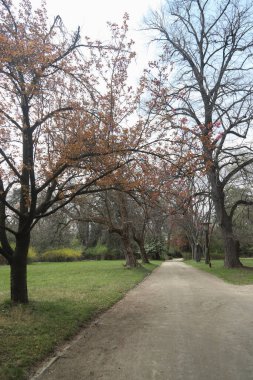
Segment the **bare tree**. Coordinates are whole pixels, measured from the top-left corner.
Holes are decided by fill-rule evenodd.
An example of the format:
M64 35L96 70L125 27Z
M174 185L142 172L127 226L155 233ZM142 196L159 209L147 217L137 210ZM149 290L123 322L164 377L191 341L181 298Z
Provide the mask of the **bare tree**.
M237 176L242 174L253 161L252 128L253 106L253 71L252 58L253 36L252 3L229 0L216 1L212 0L181 0L171 1L167 0L161 11L152 13L146 21L147 28L155 33L154 39L163 47L162 57L156 67L168 66L167 72L161 69L162 74L157 82L160 96L156 103L158 113L166 115L173 114L177 122L178 132L175 131L175 137L182 136L182 131L190 136L195 144L195 152L198 156L199 168L206 173L211 189L211 195L217 215L217 221L221 229L225 252L225 267L230 268L242 266L238 256L238 244L233 232L233 214L238 206L252 204L252 199L247 198L239 199L227 210L226 205L226 188Z

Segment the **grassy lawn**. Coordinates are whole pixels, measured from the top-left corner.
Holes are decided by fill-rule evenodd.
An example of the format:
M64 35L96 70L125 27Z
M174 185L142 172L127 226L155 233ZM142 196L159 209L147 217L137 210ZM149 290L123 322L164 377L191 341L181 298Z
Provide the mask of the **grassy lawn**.
M225 269L224 266L223 260L212 260L212 266L211 268L202 261L198 263L192 260L185 261L186 264L189 264L198 269L205 271L214 275L230 283L238 285L244 285L253 284L253 270L237 269ZM253 259L241 259L242 263L246 266L253 267Z
M21 380L26 379L29 368L50 353L57 345L70 338L83 326L100 312L108 308L118 300L131 288L138 283L156 267L161 263L157 262L132 270L128 270L123 267L123 261L97 261L93 262L51 263L39 263L28 266L28 277L30 305L11 307L8 300L9 296L9 267L5 266L0 267L0 380L7 380L14 379Z

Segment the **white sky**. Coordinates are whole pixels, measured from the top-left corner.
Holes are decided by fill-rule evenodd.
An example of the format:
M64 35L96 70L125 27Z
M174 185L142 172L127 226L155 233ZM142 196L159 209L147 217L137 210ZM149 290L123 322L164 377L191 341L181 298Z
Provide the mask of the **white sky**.
M69 30L74 30L80 25L83 35L87 35L92 39L98 39L104 41L108 38L107 29L106 25L107 21L115 22L120 24L122 20L124 13L127 12L130 18L129 23L129 35L136 43L134 49L137 53L138 71L146 65L148 61L154 57L154 46L149 46L147 34L142 31L138 31L141 27L144 15L147 15L150 9L159 9L163 0L47 0L47 6L48 14L50 18L59 14L62 18ZM40 4L40 0L30 0L34 9Z

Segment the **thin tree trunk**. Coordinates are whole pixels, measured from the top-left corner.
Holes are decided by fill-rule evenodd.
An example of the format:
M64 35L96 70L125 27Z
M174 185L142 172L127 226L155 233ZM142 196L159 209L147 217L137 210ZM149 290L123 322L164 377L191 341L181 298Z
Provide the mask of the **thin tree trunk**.
M195 253L195 260L196 262L200 262L201 261L201 257L203 252L202 247L201 248L200 244L196 244Z
M209 240L208 231L205 231L205 245L204 252L205 260L205 264L209 264L210 266L210 257L209 244Z
M147 253L145 249L144 242L142 241L138 242L140 243L136 242L139 244L141 259L142 257L142 263L147 264L149 264L150 263L148 258Z
M16 244L16 248L11 262L11 301L14 303L19 303L24 304L28 303L27 277L27 257L30 240L30 236L28 235L17 238Z
M192 248L192 259L196 261L197 261L197 255L198 257L197 249L197 245L194 241L193 243Z
M191 248L192 260L196 259L195 258L195 244L193 244L195 243L191 244Z

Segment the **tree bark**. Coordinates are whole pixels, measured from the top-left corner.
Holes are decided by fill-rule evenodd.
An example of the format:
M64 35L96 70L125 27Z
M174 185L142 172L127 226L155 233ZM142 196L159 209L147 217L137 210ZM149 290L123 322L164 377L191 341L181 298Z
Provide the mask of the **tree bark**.
M201 261L201 257L203 252L202 247L201 248L200 244L196 244L195 249L195 260L196 262L200 262Z
M196 258L196 243L192 238L190 241L191 252L192 256L192 260L195 260Z
M238 244L237 240L234 235L233 232L232 218L227 212L225 208L225 195L222 183L217 178L215 171L213 170L209 175L209 180L211 187L211 193L215 208L218 223L221 229L223 239L224 247L224 264L225 268L234 268L243 266L239 259Z
M132 249L131 244L129 237L128 235L123 233L123 235L121 236L124 248L124 250L126 261L126 267L129 268L134 268L138 266L138 263Z
M228 223L226 224L221 227L224 245L224 250L225 254L224 261L224 267L227 268L234 268L241 267L243 266L239 258L238 246L238 242L234 236L233 233L232 227L232 223Z
M130 268L134 268L138 266L138 263L132 249L130 238L130 228L128 216L127 204L126 200L126 196L123 192L119 191L118 194L119 207L122 225L120 236L121 234L121 236L124 248L125 258L126 256L126 267Z
M205 231L205 248L204 252L205 260L205 264L211 265L210 264L210 257L209 244L209 240L208 231Z
M29 247L30 239L30 235L26 235L17 237L16 244L16 248L13 255L11 263L11 302L16 303L24 304L28 303L27 277L27 256Z
M142 259L142 263L144 264L148 264L150 263L148 258L147 253L145 249L144 239L143 236L139 235L139 237L133 229L133 237L137 244L138 244L140 251L140 255Z
M191 245L191 250L192 260L196 259L195 258L195 244L194 243L189 245Z
M138 241L140 242L137 242L139 246L140 250L140 254L142 259L142 263L147 264L149 264L150 263L148 258L147 253L145 249L144 242L142 241Z

